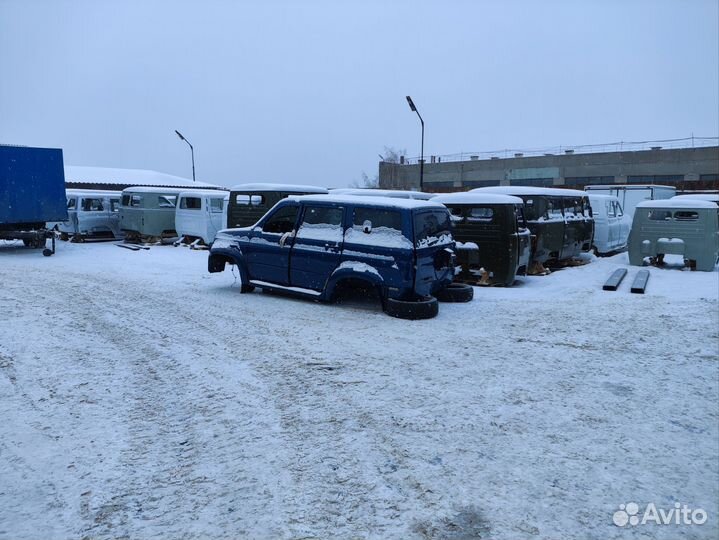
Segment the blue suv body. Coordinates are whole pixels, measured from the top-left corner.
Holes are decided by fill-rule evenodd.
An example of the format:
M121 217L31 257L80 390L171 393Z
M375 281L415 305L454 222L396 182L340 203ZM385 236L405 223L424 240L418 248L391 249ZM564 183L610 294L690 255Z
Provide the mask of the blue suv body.
M222 230L211 247L208 264L208 272L222 272L227 263L238 266L244 293L256 287L288 291L325 301L331 300L338 285L349 280L362 282L377 289L384 306L388 299L411 301L429 296L450 284L454 276L454 249L449 212L443 205L422 200L344 195L310 195L284 199L278 203L252 227Z

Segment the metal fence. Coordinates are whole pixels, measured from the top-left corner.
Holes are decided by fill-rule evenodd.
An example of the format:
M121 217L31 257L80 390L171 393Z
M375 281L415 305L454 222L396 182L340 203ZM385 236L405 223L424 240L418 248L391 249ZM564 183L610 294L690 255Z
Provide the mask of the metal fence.
M686 138L643 141L622 141L611 143L584 145L561 146L529 149L507 149L491 151L469 152L431 156L425 156L425 163L451 162L511 158L595 153L671 149L719 146L719 137L696 137L692 136ZM408 158L404 157L400 164L413 165L420 163L420 156Z

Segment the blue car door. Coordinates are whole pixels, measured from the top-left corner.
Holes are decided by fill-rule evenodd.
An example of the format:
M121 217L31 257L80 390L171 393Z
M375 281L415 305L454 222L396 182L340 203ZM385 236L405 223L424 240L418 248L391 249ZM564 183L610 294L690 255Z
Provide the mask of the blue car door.
M340 206L322 205L305 205L302 217L293 242L290 259L290 282L292 286L319 291L323 290L328 279L339 263L341 258L343 238L344 208Z
M250 280L261 281L284 286L289 285L289 261L291 242L291 238L294 232L299 208L299 204L286 204L279 207L256 227L252 231L248 242L243 247Z

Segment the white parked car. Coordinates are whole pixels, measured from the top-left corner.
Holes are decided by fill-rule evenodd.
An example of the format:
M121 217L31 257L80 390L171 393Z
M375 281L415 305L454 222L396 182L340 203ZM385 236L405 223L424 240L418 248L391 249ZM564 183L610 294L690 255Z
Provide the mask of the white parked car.
M602 195L589 192L589 199L595 224L593 244L593 248L597 254L608 254L626 249L631 225L629 218L624 213L618 197L611 195Z

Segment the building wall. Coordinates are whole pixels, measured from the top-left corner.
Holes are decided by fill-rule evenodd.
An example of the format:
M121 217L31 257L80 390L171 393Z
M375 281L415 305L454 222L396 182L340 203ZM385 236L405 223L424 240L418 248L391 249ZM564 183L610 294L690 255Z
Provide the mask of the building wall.
M631 183L648 183L673 185L680 189L719 189L719 146L711 147L576 154L549 155L533 157L519 157L424 164L424 191L431 192L459 191L477 187L500 185L563 186L580 189L592 184ZM419 165L411 165L380 162L379 167L380 188L388 189L419 189Z

